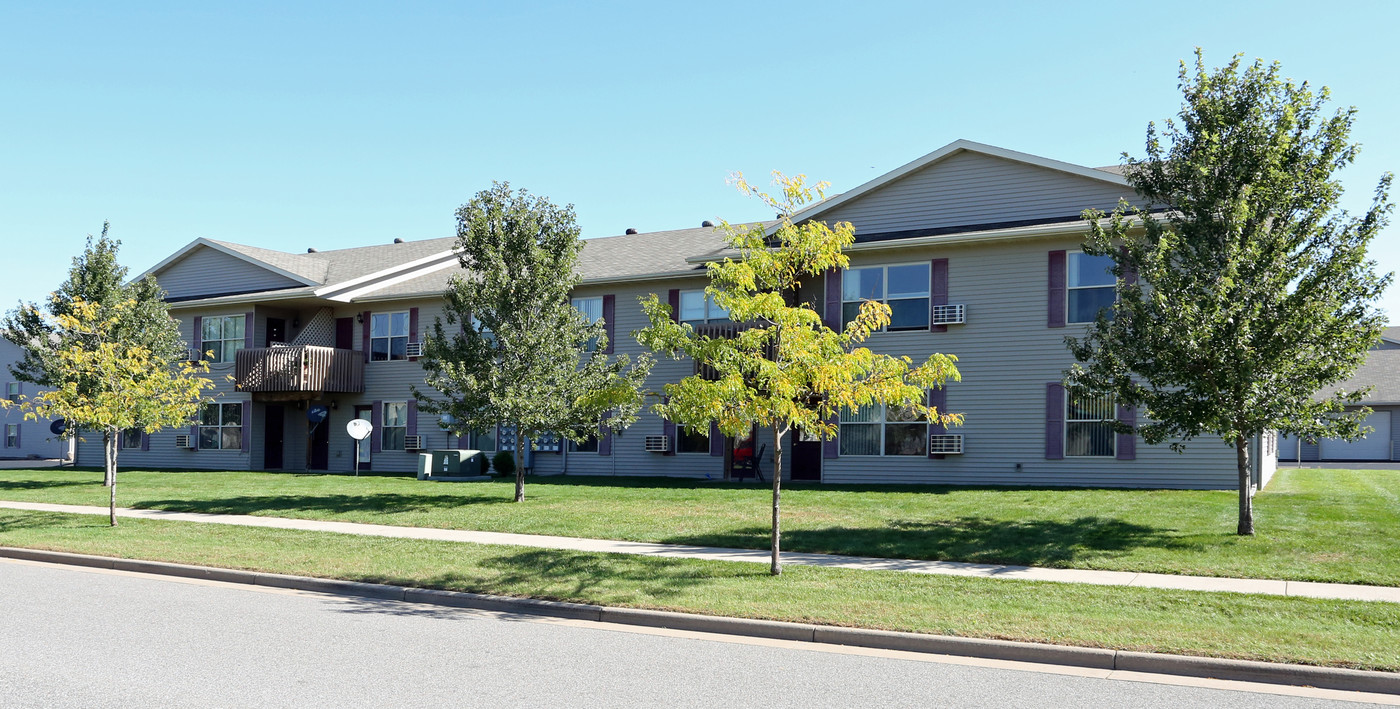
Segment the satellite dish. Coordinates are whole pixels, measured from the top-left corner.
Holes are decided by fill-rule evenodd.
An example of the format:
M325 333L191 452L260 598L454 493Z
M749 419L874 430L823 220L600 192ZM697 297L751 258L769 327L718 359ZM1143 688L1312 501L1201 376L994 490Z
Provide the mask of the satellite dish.
M307 415L308 420L313 423L319 423L325 421L329 414L329 410L327 406L322 404L308 406Z
M356 440L362 440L368 437L374 428L369 421L363 419L355 418L347 422L346 427L347 433Z
M65 433L67 429L67 424L66 419L60 418L51 422L49 429L53 435L61 435Z

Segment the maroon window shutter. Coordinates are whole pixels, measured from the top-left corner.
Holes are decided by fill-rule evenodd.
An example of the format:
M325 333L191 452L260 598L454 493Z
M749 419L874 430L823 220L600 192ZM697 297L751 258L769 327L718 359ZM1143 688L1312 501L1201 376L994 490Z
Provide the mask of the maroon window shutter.
M1051 460L1060 460L1064 458L1065 417L1065 386L1059 382L1049 382L1046 386L1046 397L1045 458Z
M945 413L946 403L946 388L939 387L928 390L927 395L928 406L935 408L940 416ZM929 422L927 434L931 436L946 433L946 426L940 422ZM929 458L936 459L944 459L946 455L933 453L930 446Z
M418 337L419 321L419 310L417 307L409 308L409 322L408 343L415 343L419 341ZM417 361L418 357L410 357L408 361Z
M601 456L611 456L612 440L612 432L607 423L607 417L606 415L600 423L598 431L598 454Z
M1054 328L1066 327L1067 319L1066 315L1067 303L1067 256L1065 250L1049 251L1047 326Z
M416 399L410 398L406 403L406 435L417 435L417 421L418 415Z
M371 423L372 427L371 440L371 453L377 453L382 452L382 400L373 400L371 406ZM368 326L368 322L366 322L366 329Z
M722 457L724 454L725 442L725 438L720 430L717 422L711 422L709 436L709 455L715 457Z
M249 311L245 313L245 334L244 349L252 349L254 340L254 319L255 315L253 311Z
M335 347L338 349L353 350L353 334L354 320L350 317L336 318Z
M242 430L240 451L244 452L249 452L251 439L251 417L252 401L244 401L241 406L241 424Z
M1116 459L1127 461L1135 460L1136 446L1136 433L1121 433L1116 435ZM1120 405L1117 410L1117 417L1120 422L1135 426L1135 417L1136 411L1135 407L1124 406Z
M141 451L150 451L150 434L142 432L141 437Z
M365 363L370 361L370 344L371 322L372 313L369 311L362 312L362 350Z
M947 332L947 325L933 325L933 310L935 306L949 305L949 264L947 258L940 258L931 260L930 299L930 332Z
M1125 245L1120 248L1120 263L1124 263L1124 270L1123 279L1126 284L1135 286L1138 280L1138 275L1134 265L1127 263L1128 250Z
M827 327L835 331L842 331L842 271L838 269L831 269L825 275L825 294L824 315L823 320Z
M202 337L202 316L195 316L193 320L192 349L196 352L194 361L204 360Z
M602 297L602 316L604 321L607 344L604 350L605 355L614 353L615 342L615 295L611 294L607 294Z
M190 426L188 432L193 447L189 450L199 451L199 426L197 423Z
M663 418L662 433L668 437L669 445L669 449L662 455L675 455L676 451L678 447L676 438L677 430L676 423L668 418ZM669 403L669 397L663 397L663 403Z
M680 307L680 289L670 289L668 293L668 303L670 307L673 321L678 323L681 322Z
M839 417L833 416L828 422L837 429L838 433L830 439L823 441L822 449L824 459L835 459L839 457Z

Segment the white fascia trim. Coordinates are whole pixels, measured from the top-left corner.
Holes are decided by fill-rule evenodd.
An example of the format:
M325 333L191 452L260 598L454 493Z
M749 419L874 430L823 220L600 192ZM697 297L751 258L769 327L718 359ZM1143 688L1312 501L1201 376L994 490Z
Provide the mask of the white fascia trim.
M642 281L647 281L701 277L707 274L706 269L696 269L692 271L655 273L601 278L582 279L578 285L596 285Z
M795 223L812 218L835 207L853 200L900 178L931 165L961 151L973 152L1067 173L1120 186L1128 186L1126 179L1120 175L1082 166L967 140L960 139L852 189L799 211L791 219ZM768 235L772 235L779 225L768 228Z
M207 247L249 263L307 286L319 286L318 282L269 264L203 237L199 237L157 264L136 277L132 282L138 281L161 270L165 267L179 260L199 246Z
M401 264L356 278L315 289L314 294L332 301L349 302L362 295L452 266L457 262L456 251L449 250Z

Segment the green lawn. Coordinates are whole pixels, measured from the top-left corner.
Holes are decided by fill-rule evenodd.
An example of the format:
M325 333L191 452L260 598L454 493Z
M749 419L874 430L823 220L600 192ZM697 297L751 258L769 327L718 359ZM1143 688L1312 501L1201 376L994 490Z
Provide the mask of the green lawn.
M877 571L791 567L780 577L768 576L764 565L586 553L132 519L110 529L100 517L0 510L0 544L324 577L636 607L930 633L1400 671L1400 604L930 576Z
M791 485L784 496L784 549L796 551L1207 575L1400 585L1400 471L1284 470L1256 500L1258 537L1235 537L1235 492ZM513 505L511 483L428 483L406 477L240 472L159 472L121 471L117 501L124 506L187 511L230 513L766 549L769 493L765 487L680 480L577 477L530 479L525 504ZM106 505L106 493L95 470L0 470L0 499Z

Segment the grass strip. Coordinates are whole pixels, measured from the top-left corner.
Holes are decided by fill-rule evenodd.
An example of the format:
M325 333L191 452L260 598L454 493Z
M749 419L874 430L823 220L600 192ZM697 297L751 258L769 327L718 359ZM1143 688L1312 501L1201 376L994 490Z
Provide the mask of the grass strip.
M148 520L124 519L115 530L95 516L0 510L0 545L442 589L599 604L926 633L1381 670L1400 671L1400 604L916 575L895 572L789 567L781 577L769 577L762 565L550 550Z

